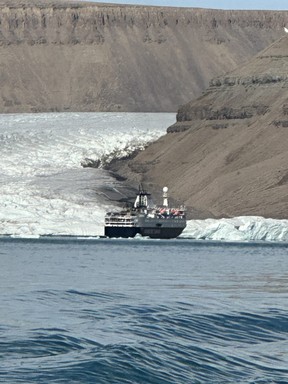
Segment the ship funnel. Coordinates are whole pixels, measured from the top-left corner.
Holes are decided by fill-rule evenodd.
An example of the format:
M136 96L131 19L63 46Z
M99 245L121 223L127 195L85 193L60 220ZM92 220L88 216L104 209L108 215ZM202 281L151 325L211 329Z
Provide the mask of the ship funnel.
M164 207L168 207L168 187L163 187L163 205Z

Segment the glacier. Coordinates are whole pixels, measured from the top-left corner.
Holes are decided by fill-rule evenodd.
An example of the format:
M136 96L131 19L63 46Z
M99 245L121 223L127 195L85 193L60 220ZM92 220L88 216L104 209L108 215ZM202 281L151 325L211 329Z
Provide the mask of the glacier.
M122 183L101 167L101 163L116 157L127 156L135 150L142 149L148 144L166 133L166 129L175 122L175 113L43 113L39 114L12 114L0 115L0 236L35 237L48 235L63 236L86 236L96 237L104 234L104 216L106 211L115 208L115 203L103 197L103 187L108 186L118 191ZM275 220L252 216L225 219L189 220L187 226L180 237L201 240L238 241L288 241L288 220ZM91 163L100 164L99 168L84 167Z
M189 220L186 228L180 237L190 238L198 240L230 241L234 242L259 241L277 241L288 242L288 220L281 220L265 218L258 216L242 216L240 217L216 219L196 220Z
M104 216L106 210L112 208L111 202L104 200L100 192L102 186L109 185L116 189L120 182L103 169L83 168L83 164L115 156L121 157L129 155L136 149L142 149L150 142L165 134L167 127L175 122L175 114L143 113L45 113L41 114L16 114L0 115L0 234L24 237L47 235L97 236L103 234Z

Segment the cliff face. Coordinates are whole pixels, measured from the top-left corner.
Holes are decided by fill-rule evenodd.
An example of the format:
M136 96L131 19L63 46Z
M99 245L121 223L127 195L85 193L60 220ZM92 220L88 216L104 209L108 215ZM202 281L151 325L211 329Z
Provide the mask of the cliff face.
M150 146L127 164L121 165L119 171L133 179L160 186L167 185L173 195L186 204L194 217L253 215L278 218L288 218L288 199L287 195L288 173L288 35L284 35L281 39L262 52L247 64L225 76L213 79L205 93L199 98L181 107L178 112L176 123L168 129L169 134Z
M0 0L0 112L59 111L176 111L179 105L200 95L207 85L210 79L233 69L280 37L287 18L288 12L252 11L219 11L213 10L110 5L84 2L36 1Z

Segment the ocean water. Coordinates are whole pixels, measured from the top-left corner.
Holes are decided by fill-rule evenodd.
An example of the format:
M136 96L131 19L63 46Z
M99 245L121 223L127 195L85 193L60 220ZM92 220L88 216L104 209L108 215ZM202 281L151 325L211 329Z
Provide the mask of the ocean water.
M64 238L16 239L0 238L0 382L9 384L22 383L79 383L132 384L237 383L288 383L288 270L287 243L234 243L181 240L162 241L142 239L120 240Z

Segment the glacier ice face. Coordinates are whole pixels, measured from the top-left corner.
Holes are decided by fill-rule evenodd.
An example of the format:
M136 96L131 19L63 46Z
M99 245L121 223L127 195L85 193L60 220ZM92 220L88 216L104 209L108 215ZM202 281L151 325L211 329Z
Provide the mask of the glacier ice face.
M187 226L181 236L181 237L206 240L243 241L288 241L288 220L266 219L262 217L252 216L243 216L234 218L215 220L217 219L195 220L189 220Z

